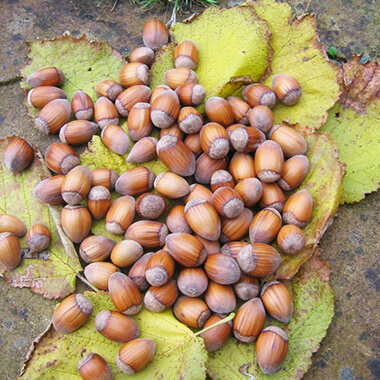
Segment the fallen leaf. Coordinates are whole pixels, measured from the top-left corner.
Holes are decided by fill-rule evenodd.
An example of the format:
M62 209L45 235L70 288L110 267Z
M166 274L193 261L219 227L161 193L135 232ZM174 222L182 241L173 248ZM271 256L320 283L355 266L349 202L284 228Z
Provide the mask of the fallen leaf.
M178 24L172 31L177 42L187 39L194 39L200 49L200 62L197 70L201 83L206 89L208 97L218 95L225 97L239 92L246 82L263 80L268 71L272 53L268 40L270 36L265 21L272 33L271 41L274 51L272 66L273 72L264 83L269 83L273 74L280 72L292 74L294 70L302 74L301 83L304 93L299 104L290 108L278 104L274 110L277 122L287 120L317 129L326 119L326 112L335 102L339 94L339 87L336 83L336 69L327 62L325 54L317 38L314 17L309 15L290 23L290 6L269 0L264 0L251 6L235 7L225 11L210 8L187 24ZM289 334L290 342L288 357L276 378L301 378L310 365L312 353L317 350L333 315L333 294L328 284L328 266L320 260L312 258L299 272L292 285L295 308L293 317L286 329ZM313 218L305 230L308 245L298 256L284 256L276 278L291 278L312 255L320 239L336 212L341 194L341 185L345 167L338 161L335 143L328 134L313 133L311 129L296 126L307 139L310 170L301 187L309 190L314 200ZM54 379L58 376L67 379L80 379L76 367L80 357L93 350L104 356L113 370L115 379L126 378L115 366L116 354L122 345L108 340L95 331L94 324L96 313L104 309L114 309L108 295L103 292L96 293L86 292L94 305L94 314L81 329L69 335L58 334L51 327L37 343L26 364L24 377L30 379ZM156 341L157 349L153 362L134 378L205 379L207 354L201 338L195 337L189 329L174 318L171 309L158 315L144 310L134 317L140 325L141 337L151 337ZM63 87L70 99L75 90L82 88L95 100L94 87L97 81L106 78L117 79L122 63L122 59L103 43L90 44L86 39L75 39L68 37L40 43L31 43L31 62L23 71L24 76L41 67L55 65L61 68L68 78ZM207 367L209 376L218 379L234 379L246 372L255 374L256 380L264 377L253 360L254 344L244 345L231 338L224 349L210 356ZM81 155L81 163L91 168L107 167L121 173L138 165L126 163L125 156L117 155L106 148L98 136L94 136L87 151ZM38 270L38 275L49 270L46 275L52 276L71 270L62 281L66 295L74 290L76 273L82 269L71 243L72 250L67 257L52 253L46 262L54 262ZM163 73L171 67L174 45L169 43L158 55L152 69L152 88L163 82ZM63 293L60 284L50 279L48 297L60 297ZM143 166L149 166L156 175L168 169L156 158ZM107 235L103 220L93 223L92 233ZM59 221L59 208L48 213L48 217ZM54 267L55 255L62 261ZM59 247L59 240L52 248ZM98 54L93 63L93 55ZM69 287L67 279L71 279Z
M105 42L89 41L84 35L78 39L69 36L66 36L49 40L35 41L28 44L29 50L29 60L27 65L20 71L24 78L21 82L21 88L30 89L25 80L28 75L37 70L46 67L55 66L61 69L65 75L66 79L61 88L66 92L68 100L71 101L72 95L78 90L82 90L88 94L94 102L98 99L95 93L95 87L98 82L102 80L109 79L118 80L119 73L122 67L123 60L119 53L112 49ZM29 112L33 119L40 111L28 106Z
M174 51L176 44L174 43L170 43L161 47L161 49L156 53L154 61L151 67L151 78L150 87L153 91L158 85L165 85L164 74L167 71L174 68Z
M116 310L107 292L86 292L85 294L93 304L94 308L92 315L83 327L71 334L59 334L51 327L34 345L23 368L21 377L29 380L36 379L57 379L57 375L65 379L81 379L77 370L78 362L82 356L91 352L95 352L103 356L113 371L114 379L125 379L126 375L121 372L115 364L116 356L123 344L112 341L104 337L95 329L94 320L97 314L103 310ZM194 336L191 330L175 319L171 310L167 310L162 313L152 313L144 309L134 317L141 331L140 338L152 338L156 344L156 351L152 362L142 371L127 378L140 379L204 379L205 377L207 355L202 338Z
M119 241L125 240L124 235L124 234L120 235L116 235L111 233L106 230L105 225L105 216L101 219L97 220L93 219L92 222L91 229L91 233L95 235L101 235L107 237L111 239L116 243L121 242ZM112 202L116 199L122 196L114 191L112 192L111 193L111 198Z
M350 203L357 202L364 198L366 194L378 190L380 183L380 161L379 157L380 137L380 67L376 62L359 63L361 57L355 56L347 63L342 65L340 71L340 83L343 92L339 102L330 110L328 120L321 130L330 133L337 143L339 151L339 159L347 164L347 173L343 183L343 196L340 203Z
M291 23L292 11L291 7L285 3L278 3L273 0L262 0L257 2L251 1L247 2L252 6L259 17L267 22L271 35L270 43L274 51L271 64L271 72L263 83L271 87L272 78L275 74L282 73L288 74L297 79L302 88L302 95L298 103L293 106L285 106L278 102L273 109L275 125L286 121L292 124L300 124L317 130L327 119L327 112L339 98L339 87L337 83L337 68L329 62L323 45L319 42L316 25L316 16L308 14L297 18Z
M65 235L60 224L61 206L47 206L37 201L33 195L34 188L41 180L52 176L42 160L41 153L37 149L33 163L28 169L18 173L13 173L8 170L0 162L0 175L1 179L0 194L0 213L6 213L17 216L24 222L27 228L36 223L43 223L48 227L52 235L52 242L47 250L39 254L31 253L26 244L24 235L20 240L24 256L20 265L14 271L9 271L0 265L0 272L12 287L30 287L35 293L40 294L47 298L62 298L75 291L76 275L82 268L72 242ZM0 141L0 157L3 157L5 148L12 137Z
M342 183L345 172L345 165L338 161L338 153L335 141L327 133L317 133L307 128L296 126L297 131L301 133L305 138L308 144L308 148L306 154L309 160L309 170L303 182L294 192L304 189L308 190L313 200L313 212L310 220L303 230L306 238L306 245L304 250L296 255L290 255L282 254L282 260L280 265L275 274L275 277L281 279L290 279L296 274L301 265L307 261L312 255L323 234L332 222L337 211L342 194Z
M206 89L206 99L213 96L226 97L238 93L245 84L259 81L264 77L270 65L272 51L268 43L270 33L265 23L256 16L250 7L242 6L225 9L220 9L213 7L208 8L199 16L192 17L188 22L178 23L172 29L173 37L177 43L189 39L195 42L199 51L199 63L195 70L199 78L199 83ZM170 45L158 56L152 67L152 88L163 83L163 73L173 67L173 58L174 45Z
M334 314L334 295L329 283L329 266L327 262L314 256L303 266L298 274L293 280L289 289L292 294L294 305L293 315L289 323L285 325L270 318L268 325L274 324L283 327L289 338L289 346L287 356L279 371L269 377L260 370L255 360L255 343L246 344L240 343L233 337L222 348L214 353L209 353L209 358L207 362L207 373L211 379L225 380L236 379L248 379L246 374L253 375L255 380L268 379L290 379L294 380L301 379L311 365L311 355L318 350L320 343L324 337Z
M158 159L158 157L148 162L143 163L143 164L127 163L126 160L134 142L130 139L130 148L126 154L122 155L113 152L108 148L104 144L99 136L93 136L92 141L88 143L88 148L80 156L81 165L86 165L92 170L96 168L106 168L114 170L120 175L129 169L139 166L144 166L150 168L156 176L162 172L169 170L163 162ZM159 138L159 132L156 130L151 133L151 137ZM128 134L127 124L126 123L121 126Z
M117 243L125 239L124 234L120 235L116 235L111 233L106 230L105 223L105 218L98 220L93 220L92 223L91 230L92 234L96 235L100 235L108 237L115 241ZM179 200L173 200L166 198L165 199L167 206L167 208L163 216L157 219L156 220L166 224L167 215L170 211L176 204L181 205L184 203ZM136 214L135 215L134 222L145 219ZM113 200L120 196L116 193L114 191L111 195L112 199ZM149 193L158 194L154 189ZM137 195L135 198L138 199Z
M363 64L360 64L362 56L354 55L348 63L343 63L340 67L338 77L338 82L342 92L339 101L345 108L351 107L356 112L364 113L368 105L372 104L375 100L380 100L380 67L378 63L369 61Z
M148 162L141 164L127 163L126 160L130 150L124 155L120 155L113 152L108 148L104 144L99 136L93 136L92 141L88 143L88 148L80 156L81 165L86 165L92 170L96 168L106 168L114 170L120 175L129 169L139 166L144 166L150 168L156 176L162 172L169 171L165 164L156 157L156 158ZM93 220L91 228L91 232L96 235L102 235L113 239L116 243L124 239L124 235L115 235L107 231L105 227L105 218L98 220ZM168 208L164 216L160 220L165 223L166 217L167 214L175 203L167 199ZM112 194L112 201L119 196L114 191ZM157 130L150 135L157 138L159 133ZM128 134L126 123L122 126ZM130 138L130 147L133 147L133 142Z

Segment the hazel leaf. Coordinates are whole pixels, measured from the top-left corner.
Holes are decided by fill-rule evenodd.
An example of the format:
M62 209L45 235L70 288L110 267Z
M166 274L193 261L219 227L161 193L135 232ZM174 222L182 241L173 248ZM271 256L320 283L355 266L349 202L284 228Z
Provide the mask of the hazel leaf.
M151 78L150 87L153 91L158 85L165 85L164 74L167 71L174 68L174 55L175 43L170 43L161 47L159 51L156 53L154 61L151 67Z
M117 243L125 239L124 234L120 235L116 235L111 233L106 229L105 224L105 218L98 220L93 220L91 228L91 232L95 235L102 235L110 238ZM165 213L161 217L156 220L166 224L167 215L174 206L183 204L182 200L176 200L164 198L166 202L167 206ZM134 222L140 220L145 219L141 217L136 213L135 215ZM116 195L116 193L111 193L112 201L120 195ZM157 193L154 189L149 193ZM138 195L134 198L138 199Z
M345 173L345 165L338 161L338 153L336 144L329 134L323 133L317 133L308 128L296 126L296 130L304 136L308 144L308 148L306 154L309 160L309 169L302 183L294 192L304 189L308 190L313 200L313 210L311 218L303 231L306 239L306 245L303 251L295 255L291 255L281 254L282 260L280 265L275 274L275 277L281 279L289 279L293 277L301 266L304 263L311 257L321 238L336 214L342 194L342 183Z
M366 194L379 190L380 182L380 162L379 157L380 135L380 101L377 101L367 106L365 114L357 113L352 108L344 108L344 106L337 104L331 109L327 123L322 127L322 131L330 133L337 143L339 151L339 159L347 164L347 173L343 183L343 195L341 200L341 204L358 202L364 198Z
M354 54L350 61L342 64L339 69L338 78L338 82L342 93L338 102L346 108L352 108L355 112L364 113L369 105L376 101L380 100L379 84L380 78L380 65L376 62L366 61L362 64L362 57Z
M92 170L96 168L106 168L115 170L120 175L129 169L139 166L144 166L150 168L156 176L162 172L169 171L165 164L157 157L151 161L141 164L127 163L126 159L134 143L130 138L130 150L124 155L120 155L113 152L105 146L100 137L94 136L85 152L80 155L81 164L87 166ZM107 231L105 227L105 217L99 220L93 221L91 229L92 233L96 235L102 235L110 238L116 242L116 243L124 239L124 235L115 235ZM160 219L165 224L167 214L176 202L167 199L168 206L166 215ZM155 129L150 136L158 138L159 132ZM126 123L122 127L128 134ZM112 195L112 200L116 199L115 192Z
M120 235L116 235L109 232L105 227L105 217L101 218L103 219L95 220L93 219L91 227L91 230L92 234L97 235L101 235L107 237L111 239L116 243L120 242L120 241L124 240L124 234ZM111 192L111 198L112 202L116 199L120 197L121 195L115 192Z
M100 80L111 79L118 81L118 76L123 64L123 60L119 53L112 49L105 42L89 41L84 35L78 39L70 36L65 36L50 40L34 41L28 44L29 50L29 60L27 64L21 71L24 79L21 82L21 88L30 89L25 80L31 73L42 68L53 66L60 68L65 75L65 80L61 88L67 94L67 98L70 102L74 93L78 90L82 90L90 96L94 102L98 99L94 90L96 85ZM32 117L36 117L39 111L38 110L28 106L29 112Z
M86 165L92 170L96 168L106 168L114 170L120 175L129 169L139 166L144 166L151 169L156 176L162 172L169 170L163 162L156 157L156 158L148 162L144 162L143 164L129 163L125 161L134 143L130 138L130 147L127 153L120 155L111 151L110 149L106 147L99 136L93 136L93 139L88 144L88 148L80 156L81 165ZM158 139L159 132L156 129L149 135ZM121 127L128 133L127 126L125 122Z
M46 167L39 151L35 148L35 157L31 167L21 172L12 173L0 162L0 170L1 183L0 190L0 213L15 215L23 221L28 229L34 223L43 223L48 227L52 235L52 240L48 249L40 253L31 252L26 245L25 236L19 238L23 254L22 262L16 269L9 271L0 265L0 274L5 278L9 285L16 287L30 287L35 293L40 294L47 298L62 298L75 291L76 276L82 269L79 260L72 242L63 232L60 221L61 206L47 206L37 201L33 195L34 188L40 181L51 176L50 172ZM4 156L4 150L13 137L0 141L0 157Z
M206 99L213 96L226 97L238 93L245 84L259 81L266 73L270 65L272 51L268 43L270 35L265 22L258 18L250 7L242 6L225 9L220 9L213 7L208 8L199 16L195 16L186 22L176 24L172 30L174 39L178 43L188 39L195 42L199 51L199 62L195 70L199 78L199 83L206 89ZM174 45L169 45L157 58L152 67L152 79L151 86L164 83L163 78L164 72L173 67L173 58ZM200 111L205 110L201 107Z
M104 358L112 369L115 380L125 379L126 375L121 372L115 364L116 356L123 344L111 341L103 336L95 329L94 322L96 315L103 310L116 310L113 305L108 293L102 291L97 293L89 292L84 293L93 304L93 313L83 327L71 334L59 334L51 327L36 341L24 366L21 377L29 380L43 378L47 380L56 379L58 374L66 379L81 379L77 369L77 364L81 357L90 352L96 352ZM156 350L153 360L146 368L129 378L138 379L155 379L159 378L172 379L205 379L207 352L204 347L203 339L195 336L189 328L175 319L171 310L167 310L162 313L151 313L144 308L137 315L133 316L139 326L140 332L139 338L149 338L154 340L156 344Z
M340 160L347 164L347 173L343 183L343 196L340 203L350 203L357 202L364 198L366 194L378 190L380 183L380 162L379 157L380 135L380 101L379 94L380 66L375 62L368 62L360 65L360 57L354 56L351 60L341 66L339 75L342 92L340 100L330 111L328 120L321 130L330 133L337 143Z
M247 2L252 6L259 17L267 22L271 34L270 43L274 51L271 64L271 71L263 83L272 88L272 79L275 74L284 73L293 76L300 84L302 88L302 95L298 103L292 106L285 106L278 102L273 109L275 124L280 124L284 121L294 124L300 124L317 130L327 119L327 112L339 98L339 87L337 83L337 69L328 59L323 46L319 41L317 32L315 15L308 14L297 18L291 23L292 9L288 4L277 2L273 0L262 0L255 2L251 1Z
M293 298L294 308L292 317L287 325L268 317L269 325L276 325L284 329L289 339L288 353L284 362L279 370L269 377L262 372L257 364L255 356L255 342L248 344L239 343L235 338L231 338L222 348L214 353L209 353L209 358L207 362L207 373L210 378L219 380L240 379L244 380L253 375L255 380L274 379L290 379L294 380L301 379L311 365L311 355L318 350L320 343L324 337L334 315L334 295L329 283L330 268L327 262L314 256L304 265L292 282L289 288Z

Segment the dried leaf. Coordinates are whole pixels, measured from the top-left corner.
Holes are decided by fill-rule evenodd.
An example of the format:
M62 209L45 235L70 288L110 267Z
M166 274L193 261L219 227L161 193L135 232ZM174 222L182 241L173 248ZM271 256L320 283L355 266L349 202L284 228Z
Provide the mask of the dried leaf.
M365 113L367 106L380 99L380 65L376 62L367 61L365 64L360 64L361 56L355 55L347 63L343 63L339 70L338 81L342 92L339 101L345 108L351 107L355 112Z
M362 65L358 56L354 56L349 62L341 66L339 78L343 92L340 99L340 104L336 104L330 111L328 120L321 130L330 133L337 143L340 160L347 164L347 173L343 183L343 196L340 203L350 203L357 202L364 198L365 194L378 190L380 183L380 161L379 157L380 137L380 66L374 62L368 62Z

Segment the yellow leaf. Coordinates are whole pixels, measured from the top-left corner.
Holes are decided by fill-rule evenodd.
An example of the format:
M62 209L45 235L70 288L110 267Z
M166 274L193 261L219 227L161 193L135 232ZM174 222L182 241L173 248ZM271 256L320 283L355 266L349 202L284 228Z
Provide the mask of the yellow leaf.
M69 334L59 334L51 326L35 345L32 355L24 366L22 378L30 380L35 379L56 380L58 375L64 380L81 379L77 369L77 364L81 357L90 352L95 352L104 357L112 369L115 380L128 377L118 369L115 362L117 354L123 344L111 341L100 334L95 328L94 321L97 314L103 310L116 310L107 292L86 292L85 294L93 304L94 310L88 321L78 330ZM140 328L140 338L149 338L154 340L156 344L156 351L152 362L142 371L128 378L145 380L150 379L181 379L185 380L204 379L205 375L207 355L202 338L195 336L189 328L175 319L171 310L167 310L162 313L151 313L144 308L137 315L133 316Z
M271 72L263 83L270 87L274 74L283 73L291 75L301 84L303 92L301 98L295 106L285 106L278 102L273 111L276 125L286 121L292 124L300 124L317 130L327 119L327 112L339 98L339 87L337 83L337 68L328 61L323 45L319 41L316 26L316 19L314 15L306 15L296 19L290 24L292 12L291 7L285 3L278 3L273 0L263 0L256 2L249 2L259 17L267 22L271 35L270 43L274 51L271 64Z
M193 40L197 45L199 52L199 63L195 70L199 78L199 83L206 89L206 99L213 96L226 97L238 93L245 84L259 81L266 73L270 63L272 51L268 43L270 35L266 23L259 19L250 7L243 6L227 9L209 8L204 11L201 16L195 16L188 22L176 24L172 31L175 40L179 43L187 39ZM174 44L166 47L158 56L152 68L152 87L163 83L163 73L173 67L173 58ZM199 111L204 112L202 106Z

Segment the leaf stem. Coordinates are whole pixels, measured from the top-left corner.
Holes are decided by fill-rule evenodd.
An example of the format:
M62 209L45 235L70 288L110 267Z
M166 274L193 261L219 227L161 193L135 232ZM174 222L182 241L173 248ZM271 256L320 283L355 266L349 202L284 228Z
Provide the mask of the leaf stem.
M78 273L76 273L76 276L83 282L91 288L96 292L100 291L94 286L86 279L80 274Z
M235 313L232 312L232 313L225 318L206 328L192 335L195 337L198 336L207 331L222 324L226 323L230 321L235 317Z

